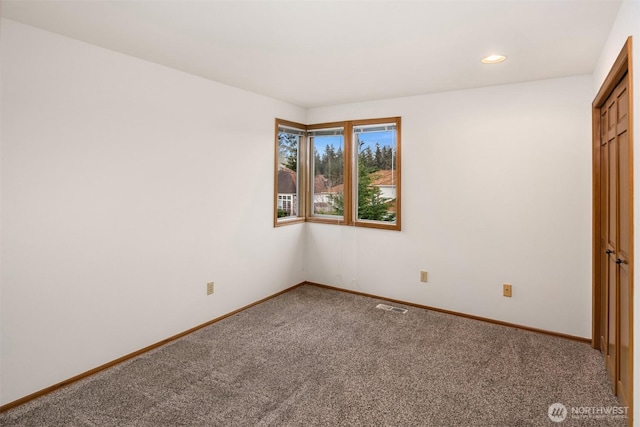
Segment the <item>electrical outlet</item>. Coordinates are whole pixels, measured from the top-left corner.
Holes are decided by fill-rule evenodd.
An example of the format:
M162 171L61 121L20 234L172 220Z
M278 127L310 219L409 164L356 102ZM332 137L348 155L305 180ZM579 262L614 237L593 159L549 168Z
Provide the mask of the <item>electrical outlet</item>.
M420 271L420 281L423 282L427 282L427 271L422 271L424 270Z
M512 297L512 285L508 284L503 284L503 296L506 297Z
M212 295L214 292L214 282L208 282L207 285L207 295Z

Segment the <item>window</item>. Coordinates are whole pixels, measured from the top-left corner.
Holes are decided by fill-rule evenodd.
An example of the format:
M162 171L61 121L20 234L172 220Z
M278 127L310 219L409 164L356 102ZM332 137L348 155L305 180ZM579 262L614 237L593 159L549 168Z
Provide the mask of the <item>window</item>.
M397 134L398 126L395 121L391 122L365 121L367 122L353 122L353 145L356 161L354 162L355 174L356 207L355 218L356 222L361 221L380 225L384 224L386 228L393 228L398 221L399 195L399 175L398 139Z
M310 191L310 209L309 216L322 221L323 219L332 222L337 220L344 222L345 160L345 149L344 126L329 127L325 125L321 127L310 127L307 133L310 156L310 164L311 178L309 183Z
M396 230L400 230L400 169L400 117L391 118L351 121L306 126L276 119L277 132L276 145L276 225L304 221L330 223ZM306 188L305 192L299 193L298 188Z
M295 123L276 120L276 159L275 182L275 203L274 222L276 226L286 223L299 222L304 220L301 210L301 199L299 191L301 187L303 175L301 175L299 170L302 165L302 150L304 146L305 126Z

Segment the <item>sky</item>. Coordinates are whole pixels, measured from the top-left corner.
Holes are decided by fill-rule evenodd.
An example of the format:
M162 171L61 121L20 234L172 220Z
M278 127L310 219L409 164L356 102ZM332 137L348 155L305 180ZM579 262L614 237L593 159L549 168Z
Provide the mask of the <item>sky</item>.
M368 145L375 153L375 144L379 143L381 147L388 146L394 147L395 143L395 131L383 131L379 132L371 132L358 134L359 140L365 142L362 148L364 150ZM332 145L336 150L339 146L344 148L343 136L316 136L314 139L314 148L321 154L324 152L327 145Z

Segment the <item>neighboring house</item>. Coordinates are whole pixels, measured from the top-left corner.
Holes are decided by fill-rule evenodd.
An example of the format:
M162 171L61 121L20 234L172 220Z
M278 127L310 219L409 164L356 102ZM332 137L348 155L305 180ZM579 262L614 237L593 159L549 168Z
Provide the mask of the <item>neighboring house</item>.
M283 165L280 164L278 174L278 209L286 212L288 216L297 216L297 200L296 196L297 182L297 173ZM328 179L321 175L317 175L314 180L313 207L314 213L319 214L326 213L332 209L331 197L336 194L329 191L328 183Z
M369 176L371 179L371 185L378 187L381 191L381 197L388 199L396 199L396 192L397 170L378 170L380 171L372 172ZM343 193L343 183L330 188L327 190L328 194L332 194Z
M370 173L371 185L377 187L381 190L380 197L384 199L388 199L390 206L389 210L395 213L396 197L397 170L380 170ZM323 193L319 193L317 189L314 195L314 207L317 200L319 202L323 196L322 200L330 205L331 196L332 197L339 194L343 194L344 190L344 184L340 184L327 189Z
M287 216L297 216L297 173L294 171L282 165L279 166L277 184L278 182L278 209L286 212Z
M297 216L297 201L296 197L297 179L297 174L298 173L280 164L278 174L278 209L285 211L288 216ZM314 177L313 206L313 213L318 214L328 213L329 215L333 209L333 199L336 195L343 194L344 188L343 183L329 188L329 180L321 174ZM391 203L395 204L396 192L397 170L382 170L370 173L371 185L378 187L381 191L381 197L392 200Z
M396 199L396 194L397 170L379 170L381 171L374 172L370 174L371 180L372 180L371 185L378 187L381 191L381 197L388 199Z
M329 180L321 174L314 177L313 204L313 214L330 214L334 211L332 202L332 198L336 193L331 193L329 186Z

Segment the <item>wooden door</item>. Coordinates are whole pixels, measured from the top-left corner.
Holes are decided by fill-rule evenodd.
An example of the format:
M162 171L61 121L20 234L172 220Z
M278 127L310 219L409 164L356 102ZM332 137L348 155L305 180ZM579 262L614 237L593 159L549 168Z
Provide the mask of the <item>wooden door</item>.
M632 219L631 212L632 190L632 154L629 135L629 106L628 75L626 75L614 91L616 110L616 116L609 119L616 124L612 127L610 137L614 137L616 141L618 158L617 171L618 186L617 221L617 229L618 235L615 256L617 287L617 308L616 312L617 332L617 366L616 379L614 388L624 406L628 406L632 380L631 365L631 303L631 253Z
M604 285L606 302L604 314L605 332L605 345L603 349L607 370L615 394L616 391L617 361L617 287L617 266L616 262L618 229L618 159L616 131L616 113L617 107L615 94L612 93L603 107L604 128L603 137L601 143L603 148L602 169L607 174L603 177L606 185L604 205L605 209L604 215L606 218L604 231L605 237L604 245L605 263L604 267L605 277Z
M609 311L608 304L609 306L609 254L607 250L607 246L609 242L609 196L610 192L609 185L609 150L607 134L608 128L608 109L605 103L605 108L600 109L600 140L599 144L600 164L600 203L599 207L600 217L600 230L598 259L600 271L599 278L601 286L599 291L600 303L599 307L600 313L607 314ZM609 325L609 315L601 315L599 321L599 335L597 344L607 359Z
M632 37L629 37L606 78L593 103L593 308L593 347L601 350L614 393L618 396L622 406L628 406L628 423L633 426L633 305L634 261L633 234L633 151L632 116L633 88L631 66Z
M631 336L631 238L632 232L631 199L632 156L628 128L628 77L625 75L600 109L600 276L600 347L605 359L606 366L614 392L619 396L622 403L626 406L631 389L631 354L630 350Z

